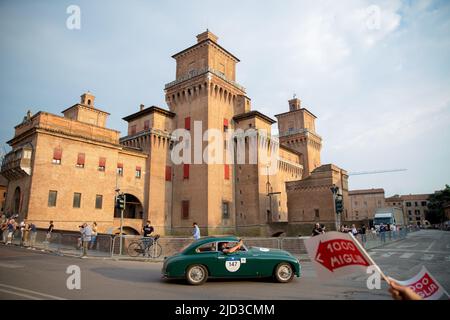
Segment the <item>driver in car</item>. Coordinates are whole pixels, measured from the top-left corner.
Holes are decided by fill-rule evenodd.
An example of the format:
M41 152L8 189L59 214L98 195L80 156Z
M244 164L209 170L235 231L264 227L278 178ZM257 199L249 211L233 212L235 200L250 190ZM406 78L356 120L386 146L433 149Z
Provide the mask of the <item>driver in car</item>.
M231 242L221 243L221 251L226 254L232 253L238 250L243 246L243 242L241 238L238 243L234 246L232 247L227 247L231 244L229 243Z

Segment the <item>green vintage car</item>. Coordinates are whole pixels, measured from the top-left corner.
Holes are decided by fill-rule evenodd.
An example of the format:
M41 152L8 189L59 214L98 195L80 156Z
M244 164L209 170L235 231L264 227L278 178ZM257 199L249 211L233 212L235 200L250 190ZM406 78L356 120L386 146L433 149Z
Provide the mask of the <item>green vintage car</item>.
M238 243L239 239L234 236L228 236L224 237L205 237L193 242L185 248L179 253L165 259L162 270L163 277L168 279L185 278L189 284L198 285L205 283L208 278L241 278L264 277L273 277L277 281L283 283L291 281L295 275L299 278L301 267L297 258L284 250L255 247L249 247L242 245L239 250L232 253L225 253L220 250L225 245L231 246Z

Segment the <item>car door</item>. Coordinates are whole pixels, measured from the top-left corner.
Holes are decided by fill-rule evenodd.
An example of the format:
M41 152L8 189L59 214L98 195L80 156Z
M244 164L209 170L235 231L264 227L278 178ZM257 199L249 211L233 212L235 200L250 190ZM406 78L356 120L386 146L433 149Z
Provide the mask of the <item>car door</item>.
M222 252L217 252L217 262L216 264L217 276L222 277L251 277L256 275L255 265L254 265L252 256L250 256L247 250L236 251L236 252L227 254Z

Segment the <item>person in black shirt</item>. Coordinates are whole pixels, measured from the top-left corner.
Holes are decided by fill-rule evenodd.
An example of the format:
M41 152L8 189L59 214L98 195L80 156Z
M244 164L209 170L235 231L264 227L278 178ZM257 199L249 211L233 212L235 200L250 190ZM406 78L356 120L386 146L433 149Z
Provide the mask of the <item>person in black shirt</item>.
M312 236L316 236L321 234L323 233L319 223L316 223L314 228L312 232Z
M48 227L46 235L46 241L49 242L51 238L52 233L54 228L53 221L50 221L49 227Z
M361 239L363 243L366 242L366 226L363 224L360 231L361 237Z
M154 231L153 225L152 227L150 221L147 221L146 225L143 228L143 237L144 235L143 241L146 248L150 245L151 241L149 240L153 240L151 235Z

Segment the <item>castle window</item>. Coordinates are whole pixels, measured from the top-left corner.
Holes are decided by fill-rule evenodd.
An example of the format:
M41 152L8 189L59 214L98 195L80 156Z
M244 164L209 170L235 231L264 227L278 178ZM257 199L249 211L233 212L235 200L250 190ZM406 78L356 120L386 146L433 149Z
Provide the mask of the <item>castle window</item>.
M229 219L229 203L227 202L223 202L222 205L222 218L225 219Z
M144 130L149 130L150 126L150 120L146 120L145 122L144 120Z
M81 193L74 193L73 202L73 208L80 208L81 206Z
M134 125L130 127L130 135L135 135L136 133L136 125Z
M190 168L189 164L184 164L183 167L183 179L189 179Z
M55 148L54 151L52 163L55 164L61 164L62 154L62 149L60 148Z
M56 207L57 197L57 191L51 190L49 191L48 202L48 207Z
M319 209L314 209L315 215L315 217L318 221L320 218Z
M78 153L77 162L76 167L80 168L84 168L85 164L85 154L83 153Z
M227 131L229 126L228 119L225 119L224 117L223 122L223 127L225 133Z
M186 130L190 130L190 125L191 119L190 117L186 117L185 120L185 128Z
M171 168L170 166L166 166L165 173L165 181L169 181L173 180L170 178L172 177Z
M181 208L182 212L182 219L188 219L189 217L189 202L188 200L184 200L183 199Z
M91 105L91 101L92 100L88 99L88 105Z
M224 167L224 176L225 180L229 180L230 178L230 168L229 164L225 164Z
M138 179L140 179L142 175L141 167L139 166L136 167L135 177Z
M96 209L102 209L103 196L101 195L96 195L96 199L95 206Z
M102 157L99 158L99 163L98 170L101 171L105 171L106 167L106 158Z
M118 163L117 166L117 175L122 176L123 176L123 163Z

